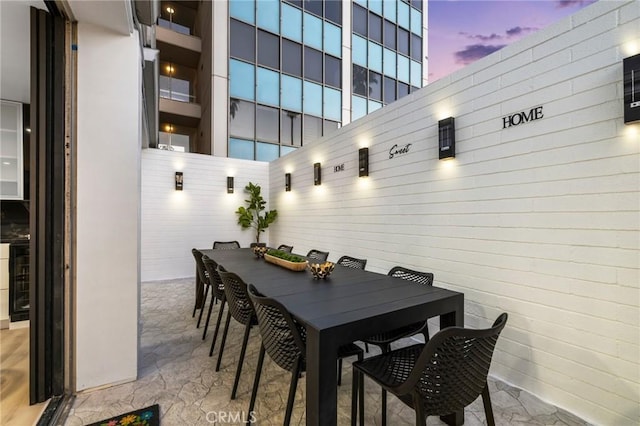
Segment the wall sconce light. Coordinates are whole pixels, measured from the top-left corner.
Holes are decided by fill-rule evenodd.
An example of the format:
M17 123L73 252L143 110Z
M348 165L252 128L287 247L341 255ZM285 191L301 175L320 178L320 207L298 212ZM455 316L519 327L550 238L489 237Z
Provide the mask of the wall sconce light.
M438 122L439 134L439 159L450 158L455 157L455 136L454 119L453 117L449 117Z
M230 176L228 176L227 179L227 193L229 194L233 194L234 192L234 177Z
M365 177L369 175L369 157L368 148L364 147L366 148L363 148L359 149L359 177Z
M291 173L286 173L285 176L285 191L287 192L291 191Z
M321 163L315 163L314 166L314 185L321 185Z
M179 190L182 191L183 189L183 172L175 172L175 190Z
M624 103L624 124L640 121L640 54L629 57L623 59Z

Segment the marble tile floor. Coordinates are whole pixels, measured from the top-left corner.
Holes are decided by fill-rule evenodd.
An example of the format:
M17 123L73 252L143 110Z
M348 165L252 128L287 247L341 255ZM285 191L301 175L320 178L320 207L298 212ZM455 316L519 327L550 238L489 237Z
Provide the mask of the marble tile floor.
M258 328L252 329L236 400L229 400L243 333L243 326L232 320L220 371L214 372L220 337L213 358L208 356L218 307L214 307L210 328L205 341L201 340L202 328L196 329L197 318L191 318L193 303L193 278L168 281L142 283L142 330L138 380L104 389L79 392L65 422L66 426L84 425L126 412L158 403L161 411L162 426L185 425L217 425L242 424L248 415L247 411L260 344ZM588 424L567 412L547 404L530 394L500 382L489 380L496 425L535 425L578 426ZM255 425L282 425L291 375L279 368L266 356L255 411ZM349 425L351 401L351 369L349 360L345 360L342 375L343 384L338 391L338 425ZM370 381L366 381L365 424L380 425L380 390ZM389 425L411 425L414 421L414 413L391 395L388 402ZM305 375L299 381L292 421L293 425L305 425ZM486 424L482 402L479 398L465 410L465 424L471 426ZM435 417L428 417L428 425L445 424Z

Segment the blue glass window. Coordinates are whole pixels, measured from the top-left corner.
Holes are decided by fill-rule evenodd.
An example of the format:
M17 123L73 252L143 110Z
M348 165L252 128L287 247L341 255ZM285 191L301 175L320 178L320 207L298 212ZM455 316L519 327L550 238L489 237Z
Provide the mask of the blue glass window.
M330 119L330 120L341 121L341 91L329 88L330 87L324 87L324 117Z
M277 159L279 156L279 145L275 144L256 142L256 161L271 161Z
M378 14L378 15L382 15L383 13L383 1L381 0L369 0L369 10L370 10Z
M396 6L396 0L383 0L383 13L384 17L394 22L396 22L397 17Z
M397 55L397 78L402 81L406 83L410 83L410 70L409 59L401 55Z
M411 66L410 72L411 70L410 81L411 85L418 87L422 87L422 73L421 64L417 62L413 61L410 61L410 68Z
M314 47L319 50L322 50L322 28L323 30L322 20L308 13L304 13L304 21L303 25L304 43L306 45ZM285 26L290 26L287 22Z
M376 110L381 108L383 105L382 103L370 100L368 102L368 113L371 113Z
M249 99L254 100L255 98L255 85L254 66L238 60L230 59L230 68L229 72L230 86L230 97Z
M396 58L397 54L395 52L385 48L383 51L383 70L384 74L391 77L396 78Z
M278 106L279 104L280 91L279 80L279 73L259 67L257 73L257 94L256 98L258 102Z
M231 17L239 19L252 24L255 24L255 0L229 0L229 12Z
M279 143L279 111L277 108L273 108L261 105L256 105L256 139L260 141L275 143Z
M368 68L378 72L382 72L382 46L375 43L368 41Z
M302 42L302 11L292 6L282 3L282 21L286 24L282 26L282 35L290 39L298 42Z
M324 48L325 52L329 53L337 57L341 57L341 31L340 27L331 24L327 22L324 22Z
M367 67L367 43L366 39L356 35L352 35L352 55L353 63L363 66Z
M254 142L240 139L230 138L229 141L229 149L228 156L232 158L237 158L241 159L254 160Z
M322 116L322 86L318 84L312 83L304 80L303 86L304 90L303 101L303 109L304 113L320 117Z
M249 139L253 140L255 137L255 103L241 100L234 98L230 98L229 115L229 132L230 136L243 139Z
M284 75L281 75L282 80L281 103L282 108L293 111L302 111L302 80L297 78Z
M296 150L297 148L289 146L284 146L284 145L280 147L280 155L283 156L287 154Z
M363 98L356 96L352 96L352 122L366 115L367 113L367 100Z
M361 5L366 8L367 8L367 0L354 0L354 3L360 4Z
M408 30L410 29L410 6L405 3L401 1L397 1L398 9L397 23Z
M280 4L279 0L259 0L257 3L257 25L262 28L266 29L277 34L279 33L280 13Z
M411 30L414 34L421 35L422 33L422 13L414 8L410 8Z

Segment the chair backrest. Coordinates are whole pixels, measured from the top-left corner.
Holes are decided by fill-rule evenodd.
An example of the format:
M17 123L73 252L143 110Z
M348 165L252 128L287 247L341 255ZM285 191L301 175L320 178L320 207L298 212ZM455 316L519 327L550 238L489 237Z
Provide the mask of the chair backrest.
M224 293L224 284L218 272L218 268L223 271L227 271L224 268L212 259L203 254L202 259L205 269L208 273L209 277L209 281L212 287L212 290L215 296L218 300L222 300Z
M196 262L196 267L197 273L200 279L204 285L209 285L209 280L208 275L206 272L202 258L203 258L203 253L193 247L192 252Z
M460 327L448 327L435 334L425 346L406 382L402 386L404 391L417 392L423 401L426 416L436 415L443 416L462 409L474 401L482 392L486 384L492 357L498 337L505 326L508 318L507 313L502 313L495 321L492 327L487 329L471 329Z
M293 246L288 246L283 244L278 247L278 250L284 251L290 253L292 252Z
M248 293L255 310L262 339L262 343L266 351L276 364L288 371L292 371L298 359L304 359L306 348L306 330L293 319L285 307L273 299L261 295L253 285L249 285Z
M314 259L319 261L324 262L328 259L329 252L324 252L317 250L313 249L308 252L308 253L306 257L310 259Z
M356 269L360 269L364 270L367 262L367 259L360 259L348 256L343 256L338 260L337 264L340 265L351 268Z
M227 300L231 314L237 321L244 325L245 325L255 317L255 314L247 293L247 287L243 280L234 273L224 271L218 266L218 273L223 283L226 300Z
M414 282L423 285L432 285L434 277L433 273L423 272L417 271L398 266L395 266L388 272L388 276L396 277L405 280Z
M240 244L236 241L230 241L224 242L218 241L214 241L213 245L213 249L227 250L234 249L238 249L240 248Z

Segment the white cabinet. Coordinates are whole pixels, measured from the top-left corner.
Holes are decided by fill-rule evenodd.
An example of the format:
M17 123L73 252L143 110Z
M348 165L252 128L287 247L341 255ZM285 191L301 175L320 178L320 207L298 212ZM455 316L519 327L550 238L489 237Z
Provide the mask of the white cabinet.
M4 244L0 244L0 328L9 328L9 252L10 244Z
M0 100L0 199L15 200L19 200L23 199L23 128L22 103Z

